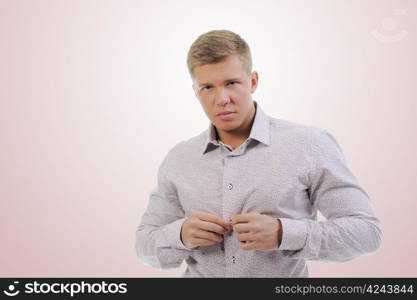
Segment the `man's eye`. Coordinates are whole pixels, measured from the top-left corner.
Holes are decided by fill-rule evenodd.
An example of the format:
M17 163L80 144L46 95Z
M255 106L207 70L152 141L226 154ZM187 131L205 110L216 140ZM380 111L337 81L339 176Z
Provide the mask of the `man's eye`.
M230 82L228 83L230 84L235 84L237 82L232 81Z
M212 87L208 86L206 86L201 89L203 90L207 89L207 90Z

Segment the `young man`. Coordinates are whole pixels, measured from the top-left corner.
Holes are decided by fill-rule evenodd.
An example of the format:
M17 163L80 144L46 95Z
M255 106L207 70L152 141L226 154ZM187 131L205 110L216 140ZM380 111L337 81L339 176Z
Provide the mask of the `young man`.
M186 141L181 142L171 149L159 167L157 188L151 193L147 209L136 232L136 248L138 257L147 265L162 269L179 267L184 259L188 265L183 277L308 277L307 260L336 261L342 262L374 252L380 247L382 234L379 223L366 192L359 186L357 180L347 166L342 151L333 136L324 129L269 117L263 112L258 102L251 99L258 83L258 73L252 70L250 48L238 34L224 30L214 30L201 35L190 48L187 61L195 93L210 121L209 129ZM317 221L317 211L321 212L327 220Z

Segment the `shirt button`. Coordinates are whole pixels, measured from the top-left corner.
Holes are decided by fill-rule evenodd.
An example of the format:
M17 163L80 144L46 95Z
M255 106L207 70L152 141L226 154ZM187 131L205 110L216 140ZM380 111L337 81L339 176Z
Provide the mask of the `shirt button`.
M236 263L236 257L234 256L232 256L232 262L233 264Z
M233 185L229 183L227 186L227 187L229 190L233 189Z

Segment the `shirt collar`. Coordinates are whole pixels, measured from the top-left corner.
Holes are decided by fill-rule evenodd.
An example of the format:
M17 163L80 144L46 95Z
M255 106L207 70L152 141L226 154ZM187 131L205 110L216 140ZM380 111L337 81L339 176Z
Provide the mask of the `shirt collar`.
M256 101L253 101L255 106L256 111L254 119L248 140L256 140L268 146L270 145L269 118L264 112ZM207 137L204 144L204 149L203 154L216 148L220 145L218 139L217 132L214 125L210 122L209 128L206 135Z

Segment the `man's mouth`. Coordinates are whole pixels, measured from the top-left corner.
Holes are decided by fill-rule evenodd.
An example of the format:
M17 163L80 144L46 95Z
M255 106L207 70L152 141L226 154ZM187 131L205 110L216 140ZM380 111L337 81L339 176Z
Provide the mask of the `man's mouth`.
M223 112L222 112L216 115L219 118L223 120L229 120L234 118L236 114L235 112L227 111Z

